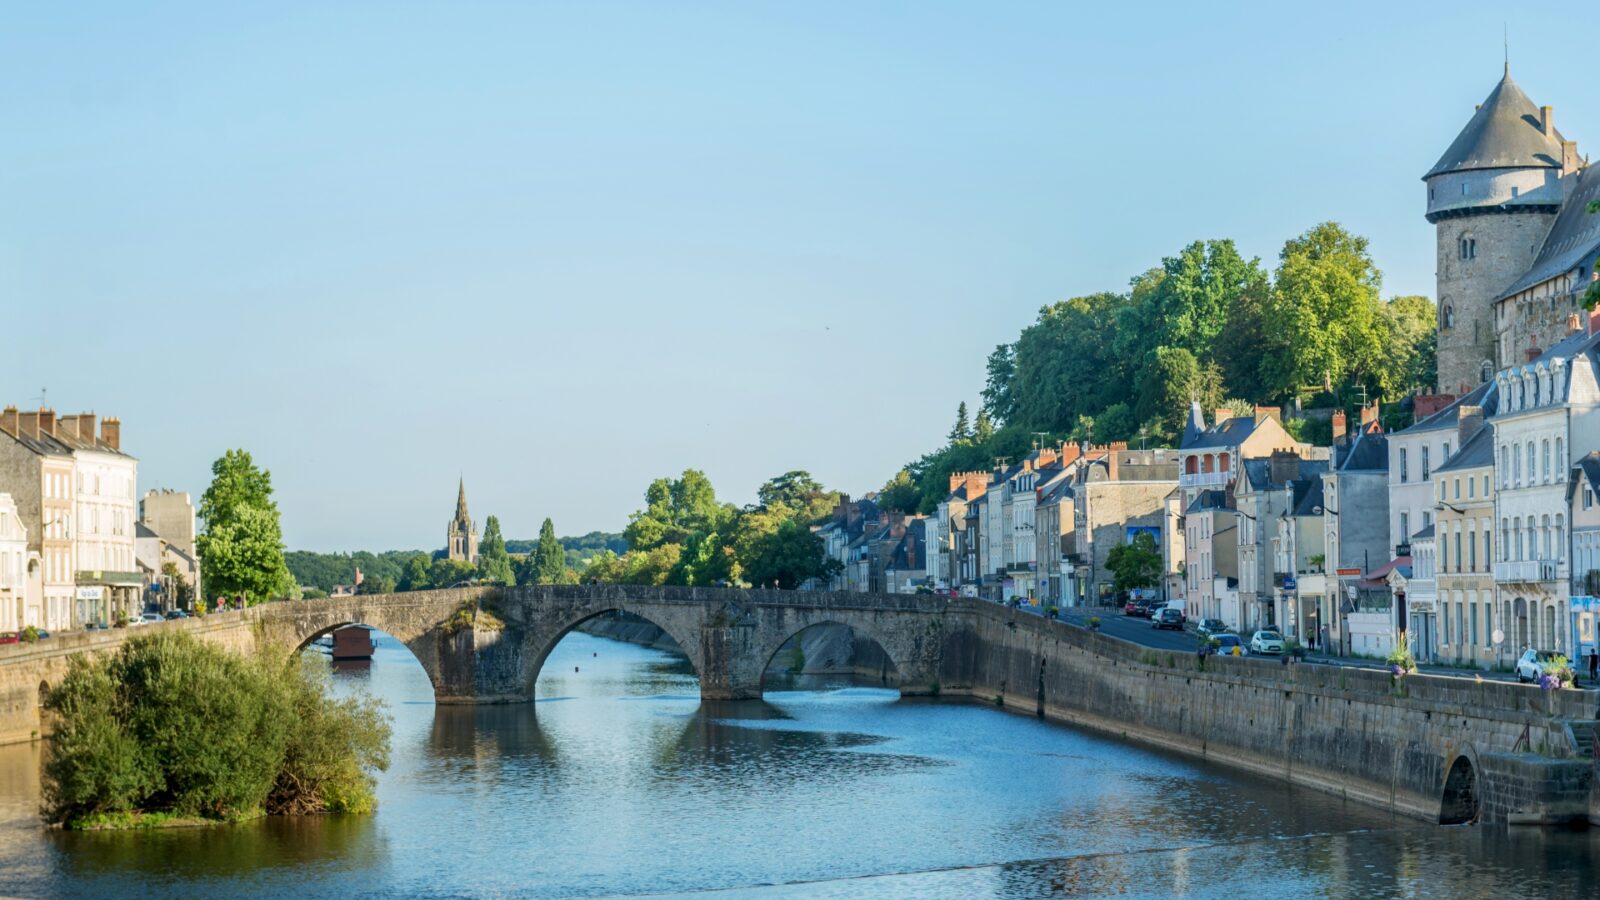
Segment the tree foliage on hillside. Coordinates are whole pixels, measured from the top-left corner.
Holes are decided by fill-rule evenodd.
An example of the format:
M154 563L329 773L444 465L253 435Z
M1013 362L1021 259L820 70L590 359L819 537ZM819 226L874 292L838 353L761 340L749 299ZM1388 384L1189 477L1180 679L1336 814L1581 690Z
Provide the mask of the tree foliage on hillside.
M988 357L980 411L969 435L954 427L945 446L906 466L921 512L930 512L947 494L950 473L993 467L998 459L1018 460L1039 441L1049 445L1068 439L1174 445L1191 402L1198 399L1208 412L1220 405L1285 405L1331 388L1336 396L1397 397L1432 385L1435 366L1433 303L1420 296L1381 300L1381 276L1369 256L1367 241L1335 223L1323 223L1286 242L1272 274L1256 259L1245 258L1230 240L1195 241L1131 280L1128 291L1089 294L1045 306L1013 343L999 345ZM897 504L907 492L898 476L890 482Z
M594 557L582 574L583 580L610 583L701 585L779 584L788 587L831 572L822 545L810 527L830 513L839 498L804 471L790 471L768 480L757 489L758 503L743 509L719 502L705 473L690 469L675 479L659 478L647 488L645 508L632 514L626 535L630 548L623 554L606 551Z
M511 586L517 583L498 518L490 514L486 519L484 533L479 545L478 578L485 582Z

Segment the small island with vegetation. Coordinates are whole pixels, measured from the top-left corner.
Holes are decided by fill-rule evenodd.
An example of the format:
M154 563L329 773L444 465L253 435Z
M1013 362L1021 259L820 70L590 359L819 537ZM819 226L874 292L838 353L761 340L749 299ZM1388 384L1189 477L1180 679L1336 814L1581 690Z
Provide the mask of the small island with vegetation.
M51 824L70 829L162 827L236 821L262 816L370 812L376 807L375 774L388 766L390 725L381 703L369 695L335 697L324 660L299 654L273 653L245 656L179 633L134 637L107 657L73 657L68 675L48 694L44 709L55 721L44 770L44 818Z

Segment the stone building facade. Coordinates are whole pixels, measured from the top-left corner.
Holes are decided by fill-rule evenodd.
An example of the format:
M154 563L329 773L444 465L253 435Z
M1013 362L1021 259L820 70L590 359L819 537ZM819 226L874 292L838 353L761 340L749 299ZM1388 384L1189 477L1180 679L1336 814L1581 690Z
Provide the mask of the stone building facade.
M1436 227L1438 326L1438 388L1440 393L1461 394L1492 379L1496 371L1521 361L1523 348L1547 346L1562 337L1564 321L1593 277L1596 251L1600 249L1600 222L1585 209L1600 185L1577 152L1577 146L1556 130L1552 106L1537 106L1510 77L1509 68L1433 168L1422 177L1427 187L1427 220Z

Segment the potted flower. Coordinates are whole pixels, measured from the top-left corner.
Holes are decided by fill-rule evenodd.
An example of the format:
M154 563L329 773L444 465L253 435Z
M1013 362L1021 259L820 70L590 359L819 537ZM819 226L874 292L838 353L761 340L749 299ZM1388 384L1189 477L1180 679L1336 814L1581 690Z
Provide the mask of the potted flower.
M1417 668L1415 660L1409 650L1407 639L1405 635L1401 634L1394 649L1388 656L1386 660L1389 666L1392 684L1398 684L1401 678L1408 674L1415 672Z
M1539 679L1540 688L1546 691L1558 690L1571 685L1575 682L1574 676L1566 656L1556 655L1541 664L1542 673Z
M1089 629L1096 632L1100 630L1101 620L1098 616L1091 616L1088 620Z

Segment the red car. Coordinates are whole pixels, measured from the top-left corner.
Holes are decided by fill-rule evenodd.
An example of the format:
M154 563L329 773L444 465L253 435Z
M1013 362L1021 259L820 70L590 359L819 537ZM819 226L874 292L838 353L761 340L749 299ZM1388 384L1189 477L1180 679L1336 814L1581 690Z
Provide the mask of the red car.
M1134 599L1130 599L1125 605L1123 611L1124 615L1129 616L1136 616L1140 614L1139 605L1141 601Z
M16 632L0 632L0 645L7 644L15 644L20 642L20 635Z

